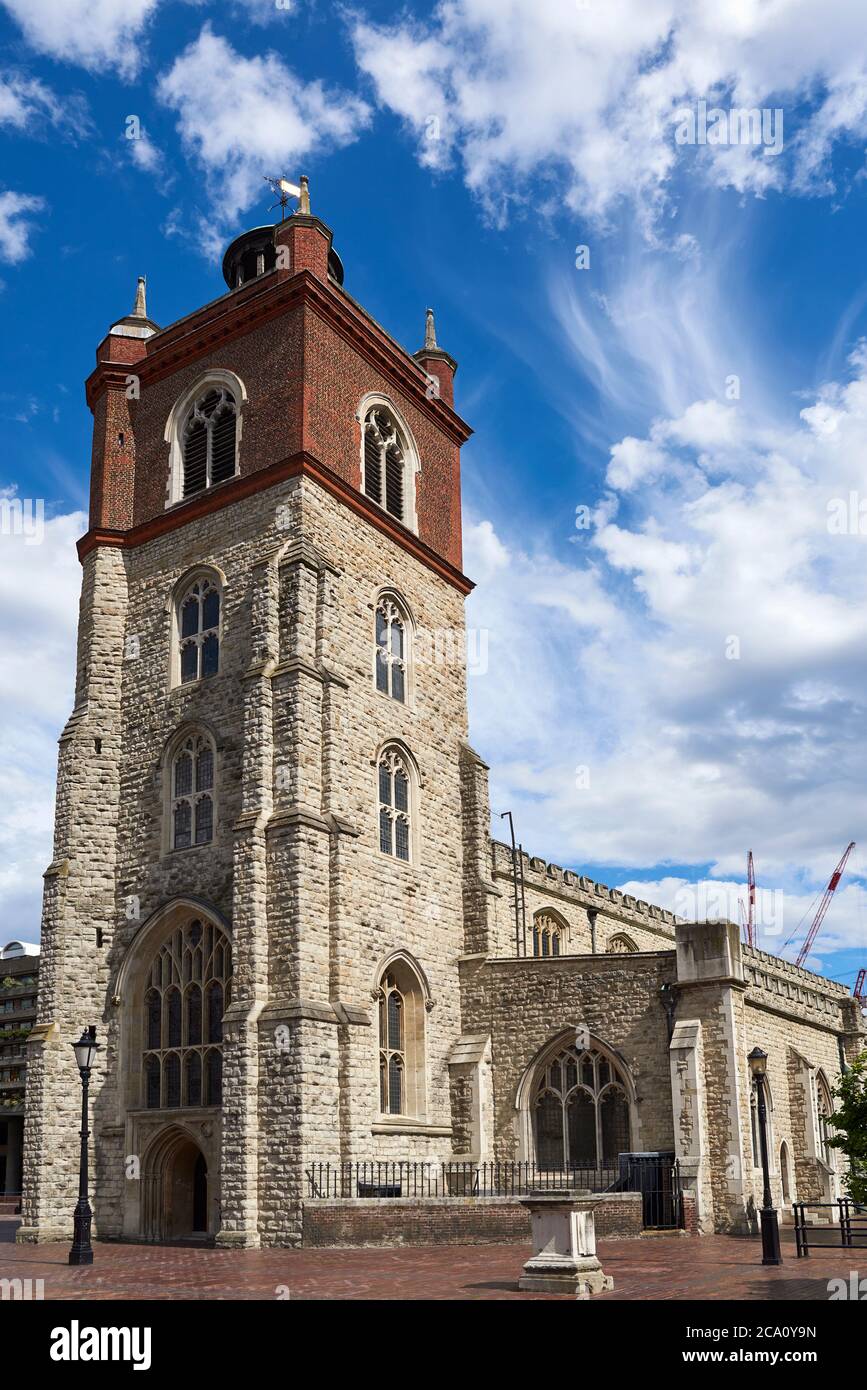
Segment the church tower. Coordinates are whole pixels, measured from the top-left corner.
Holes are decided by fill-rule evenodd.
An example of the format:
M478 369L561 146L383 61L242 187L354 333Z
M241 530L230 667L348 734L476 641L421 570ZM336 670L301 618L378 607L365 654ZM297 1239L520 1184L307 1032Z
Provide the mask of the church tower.
M223 258L226 293L161 330L149 317L140 280L133 311L109 329L86 387L94 422L89 529L78 545L83 569L75 706L61 737L54 858L46 873L39 1019L29 1047L23 1241L66 1238L77 1188L79 1086L71 1043L92 1022L102 1045L90 1087L95 1235L162 1240L198 1235L236 1246L298 1242L308 1174L317 1164L393 1158L440 1161L451 1155L448 1055L461 1033L457 960L464 949L460 756L467 733L463 601L470 587L461 570L460 449L471 432L454 410L454 360L438 344L430 310L420 351L409 354L347 294L330 229L310 211L306 183L295 215L237 237Z

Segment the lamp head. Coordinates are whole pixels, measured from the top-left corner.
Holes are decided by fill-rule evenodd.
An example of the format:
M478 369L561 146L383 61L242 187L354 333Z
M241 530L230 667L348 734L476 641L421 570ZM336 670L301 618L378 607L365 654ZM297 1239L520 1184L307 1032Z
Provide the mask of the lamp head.
M765 1077L767 1069L767 1060L768 1054L757 1045L748 1056L748 1060L753 1077L757 1079Z
M96 1041L96 1026L84 1027L80 1040L72 1044L79 1070L83 1072L91 1069L96 1054L100 1046Z

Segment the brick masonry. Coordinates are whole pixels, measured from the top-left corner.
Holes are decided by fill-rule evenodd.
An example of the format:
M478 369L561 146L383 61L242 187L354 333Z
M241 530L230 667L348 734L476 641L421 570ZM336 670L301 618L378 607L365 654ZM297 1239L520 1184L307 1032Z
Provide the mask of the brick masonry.
M531 1235L529 1213L519 1202L506 1198L434 1198L422 1200L399 1198L395 1199L305 1200L303 1214L303 1246L308 1247L412 1246L419 1245L527 1244ZM600 1239L638 1239L642 1234L641 1196L637 1193L611 1194L594 1208L596 1236Z

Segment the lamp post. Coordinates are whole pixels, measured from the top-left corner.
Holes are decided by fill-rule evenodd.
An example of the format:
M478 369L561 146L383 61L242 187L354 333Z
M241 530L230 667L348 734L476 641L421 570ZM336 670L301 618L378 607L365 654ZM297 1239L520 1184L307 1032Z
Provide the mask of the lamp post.
M762 1241L762 1265L778 1265L782 1263L777 1212L772 1203L767 1136L767 1115L765 1093L765 1086L767 1067L767 1053L756 1046L747 1057L756 1085L760 1148L763 1177L763 1201L760 1213L760 1225Z
M80 1074L82 1086L81 1137L79 1175L79 1194L74 1213L74 1235L68 1261L70 1265L89 1265L93 1263L93 1252L90 1239L92 1213L88 1198L88 1100L90 1073L99 1045L96 1041L96 1026L84 1028L81 1038L72 1045Z

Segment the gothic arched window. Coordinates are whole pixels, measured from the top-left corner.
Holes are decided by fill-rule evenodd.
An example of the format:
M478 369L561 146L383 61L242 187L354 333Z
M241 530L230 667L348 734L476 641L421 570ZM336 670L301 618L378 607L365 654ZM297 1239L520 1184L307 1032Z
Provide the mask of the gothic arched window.
M363 440L363 489L365 494L391 515L408 525L413 525L411 452L406 439L392 412L384 405L377 404L370 407L365 414L362 428Z
M537 1081L533 1105L537 1165L544 1169L591 1169L614 1166L620 1153L629 1151L631 1126L627 1084L621 1070L610 1056L596 1046L581 1051L573 1044L562 1049L545 1064Z
M377 690L400 702L406 702L407 696L409 652L409 624L406 614L395 598L385 592L380 597L376 607L375 677Z
M225 385L215 385L205 389L189 408L180 433L183 470L182 497L186 498L234 476L237 468L237 405L233 392Z
M634 953L638 951L638 948L634 941L626 933L618 933L610 938L606 949L606 953Z
M170 822L171 827L170 846L175 850L211 843L214 832L215 757L214 745L207 734L191 733L180 743L170 761L171 793Z
M816 1078L816 1105L819 1135L819 1156L832 1171L835 1167L834 1160L835 1150L830 1144L830 1140L834 1135L829 1121L834 1109L830 1089L823 1073L819 1072Z
M424 1027L425 1007L423 990L416 972L405 958L401 956L394 959L381 977L378 990L379 1072L380 1111L384 1115L406 1115L418 1118L423 1115L425 1099Z
M535 916L533 924L533 955L539 957L558 956L563 953L563 939L564 935L562 923L550 912L542 911Z
M177 605L177 635L180 684L187 684L216 674L219 669L221 614L221 590L214 575L199 575L183 594Z
M380 756L378 767L379 829L379 843L381 852L408 862L411 858L412 781L409 763L396 748L386 748Z
M196 920L176 929L156 953L147 976L143 1002L144 1070L144 1098L147 1108L171 1108L221 1104L221 1075L222 1016L231 994L231 945L223 932L214 925ZM208 1039L202 1037L202 989L207 1000Z

